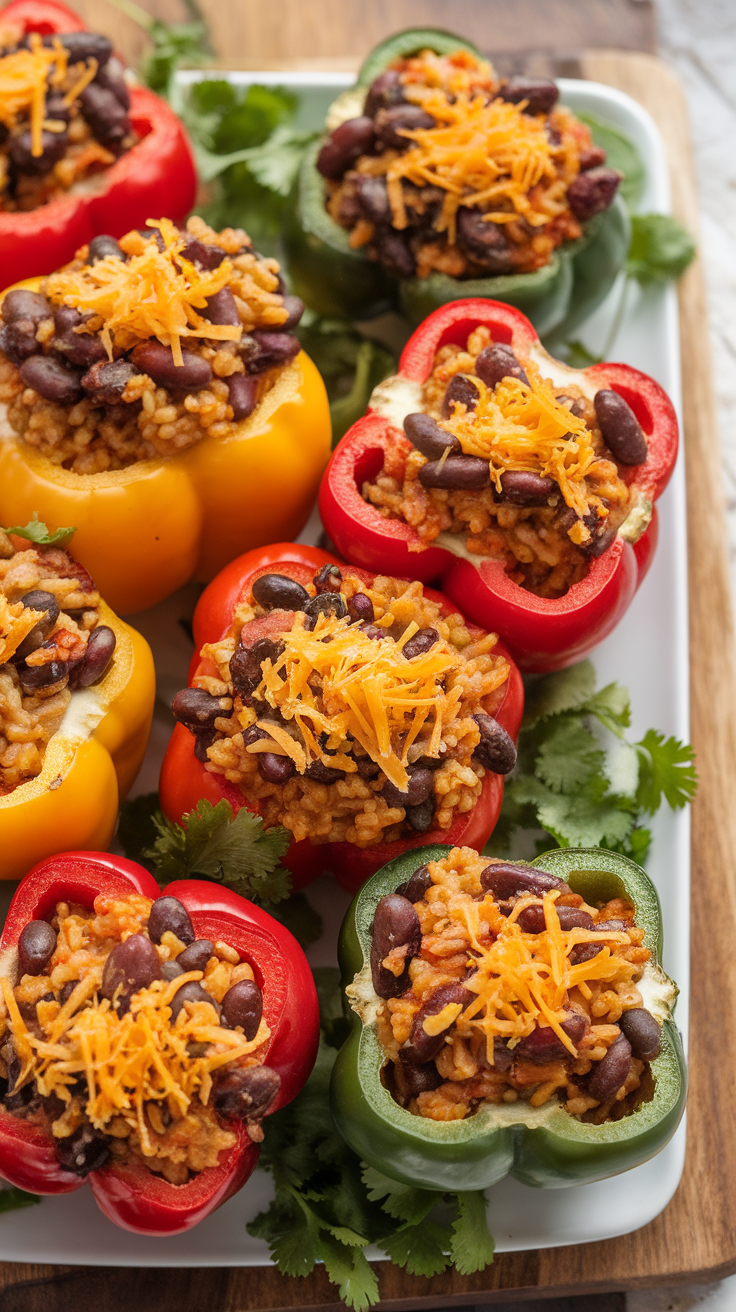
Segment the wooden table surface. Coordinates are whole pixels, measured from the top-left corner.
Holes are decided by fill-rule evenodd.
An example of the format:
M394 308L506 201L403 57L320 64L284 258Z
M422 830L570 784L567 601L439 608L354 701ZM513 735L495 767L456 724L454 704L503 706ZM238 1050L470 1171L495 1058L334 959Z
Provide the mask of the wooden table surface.
M378 1263L383 1308L438 1307L534 1296L664 1286L716 1279L736 1271L736 1210L731 1203L736 1166L736 1120L732 1105L736 994L732 964L736 930L736 814L729 788L736 775L736 721L733 628L726 556L722 480L711 382L704 280L697 262L679 284L688 506L692 739L698 758L700 788L692 811L692 975L687 1156L682 1184L667 1209L649 1225L630 1235L600 1243L500 1255L489 1270L468 1278L449 1271L430 1280L409 1277L388 1263ZM496 0L454 0L451 19L438 0L321 0L308 4L288 0L269 6L250 0L208 0L216 54L228 49L231 67L354 67L360 54L385 33L411 24L451 25L512 64L536 70L547 67L614 85L643 103L657 120L668 150L675 212L691 231L698 232L698 213L684 93L673 74L650 53L654 42L651 4L636 0ZM253 1309L329 1308L341 1306L321 1268L306 1280L282 1277L272 1268L154 1270L35 1266L0 1263L0 1312L78 1312L94 1307L116 1312L243 1312ZM127 57L134 59L144 46L139 29L102 0L77 0L76 7L91 25L109 31ZM178 0L143 0L148 13L175 21L185 17ZM577 58L574 50L608 41L619 50L590 49Z

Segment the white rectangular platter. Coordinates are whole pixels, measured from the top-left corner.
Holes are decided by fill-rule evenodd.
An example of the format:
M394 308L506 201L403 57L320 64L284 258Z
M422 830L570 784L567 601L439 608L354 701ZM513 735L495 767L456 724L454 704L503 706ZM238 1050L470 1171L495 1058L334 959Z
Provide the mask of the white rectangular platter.
M241 1193L188 1234L169 1238L147 1238L122 1232L99 1214L89 1189L42 1202L39 1207L0 1215L0 1260L47 1263L185 1267L262 1265L270 1262L265 1244L249 1237L244 1227L268 1202L273 1193L268 1175L257 1170ZM617 679L630 689L633 712L632 736L638 739L649 726L688 740L688 648L685 478L682 457L662 502L659 549L652 568L623 622L594 654L599 686ZM648 1163L607 1181L557 1190L535 1190L508 1179L487 1192L489 1222L499 1251L524 1250L600 1240L630 1232L647 1224L664 1209L678 1186L684 1161L684 1124L664 1151ZM686 1036L689 963L689 815L664 810L656 820L649 870L662 898L665 932L664 967L679 983L678 1023ZM612 358L635 366L657 378L680 411L680 373L676 291L656 288L631 290ZM575 110L588 111L620 128L637 146L647 168L641 211L670 212L665 153L654 122L638 104L620 92L599 84L561 79L562 100ZM193 586L133 620L154 647L161 698L168 703L178 687L184 686L191 649L179 620L190 615L198 591ZM300 126L318 128L333 97L353 80L347 74L255 73L229 74L232 82L286 85L301 96ZM313 965L335 964L336 934L350 898L325 876L308 893L324 920L324 935L308 954ZM156 720L147 757L134 791L153 791L169 729ZM579 333L593 352L602 348L617 304L617 287ZM315 516L302 537L315 542L320 526ZM0 890L0 909L4 915L13 887ZM187 82L202 75L183 74Z

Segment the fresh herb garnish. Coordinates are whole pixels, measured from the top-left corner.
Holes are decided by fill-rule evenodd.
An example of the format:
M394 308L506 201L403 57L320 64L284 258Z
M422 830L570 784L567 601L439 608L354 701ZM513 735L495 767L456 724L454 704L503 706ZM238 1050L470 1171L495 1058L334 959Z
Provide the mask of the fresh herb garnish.
M653 213L632 216L632 237L626 267L627 275L645 286L655 283L665 283L679 278L692 261L696 253L695 242L683 226L672 216Z
M364 337L346 321L321 318L307 309L297 330L302 346L314 361L322 376L326 386L330 403L334 445L351 426L365 414L373 389L385 378L396 371L397 360L384 346Z
M6 1185L0 1189L0 1213L34 1205L41 1202L41 1198L14 1186Z
M624 733L632 721L628 691L616 682L595 691L595 670L588 660L562 671L528 680L526 709L519 740L519 756L516 770L506 785L501 815L486 852L507 856L529 846L530 837L535 838L538 853L555 846L604 847L628 856L640 863L647 858L652 834L645 822L665 801L676 810L691 800L698 785L692 748L651 728L638 742L630 743Z
M31 521L24 526L15 526L4 528L5 533L14 535L30 541L36 545L66 547L76 531L76 527L61 527L52 531L48 529L46 524L34 515Z

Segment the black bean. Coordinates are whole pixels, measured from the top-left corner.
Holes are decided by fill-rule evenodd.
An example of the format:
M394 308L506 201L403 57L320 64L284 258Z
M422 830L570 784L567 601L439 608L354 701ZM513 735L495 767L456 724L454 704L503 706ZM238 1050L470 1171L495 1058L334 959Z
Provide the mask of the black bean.
M48 356L37 355L26 360L19 370L21 380L26 387L30 387L45 399L63 406L73 406L82 398L82 388L79 375L60 362Z
M114 361L97 362L82 376L81 384L88 397L95 405L110 406L125 404L123 395L129 382L139 374L139 370L128 360L121 358Z
M149 937L138 933L130 936L123 942L118 944L108 955L103 970L101 989L103 996L109 999L115 998L118 1012L122 1013L128 1010L131 996L139 990L147 987L160 977L160 967L157 953Z
M115 237L105 234L101 234L90 240L86 264L91 265L100 260L110 257L125 261L126 257Z
M402 1049L398 1055L400 1066L400 1084L404 1098L415 1098L422 1092L431 1091L439 1087L443 1082L443 1078L439 1073L434 1062L418 1065L407 1059L406 1053Z
M60 34L57 38L69 53L69 63L85 62L93 58L97 61L98 67L103 67L109 59L112 53L112 41L107 37L99 33L88 31L74 31ZM44 39L43 45L52 44L52 40Z
M276 784L285 784L295 771L294 763L290 757L270 752L263 752L258 754L258 767L260 775L265 781Z
M528 385L528 377L522 365L510 347L497 343L484 348L478 355L475 365L475 374L489 387L494 388L506 377L515 378Z
M278 329L273 330L256 330L241 341L240 348L248 372L255 375L260 374L271 368L284 366L295 358L300 349L299 339L291 333Z
M573 214L579 221L583 222L604 211L610 207L623 176L619 171L605 167L598 167L579 174L568 187L567 192L568 203Z
M551 890L558 890L562 893L570 893L570 888L566 883L548 872L536 868L505 862L498 862L490 865L481 873L481 885L486 892L491 892L495 900L506 900L516 894L534 894L540 896Z
M58 601L53 594L36 588L20 597L23 607L44 613L43 618L39 620L17 649L15 654L18 658L23 659L40 646L54 627L60 613Z
M311 627L315 625L319 615L329 616L333 615L339 618L345 618L348 613L346 602L339 592L322 592L306 602L303 609L312 622Z
M241 323L234 296L229 287L225 286L207 299L206 307L200 311L201 316L209 322L215 325L222 325L237 326Z
M659 1024L651 1013L643 1008L635 1008L624 1011L618 1023L621 1030L630 1044L633 1055L637 1058L644 1061L653 1061L659 1055L661 1047L661 1032Z
M348 610L351 618L364 624L372 625L375 617L374 607L370 598L365 594L358 592L348 601Z
M416 274L416 261L407 240L402 234L391 227L383 227L378 230L374 237L374 246L379 260L390 274L399 279L410 279Z
M647 441L642 429L633 411L623 397L613 390L605 388L598 391L593 399L598 425L604 440L617 461L628 466L640 465L647 458L648 450Z
M478 712L473 717L480 731L480 739L473 754L475 760L484 767L497 774L507 775L516 765L517 753L513 740L505 729L493 717L482 712Z
M412 903L422 900L426 891L432 886L432 882L427 863L416 869L408 881L395 890Z
M171 896L164 896L155 900L151 909L147 928L150 939L155 943L160 943L165 932L172 932L185 946L195 942L195 934L189 914L184 905L177 899Z
M63 158L68 145L68 134L64 132L52 132L42 129L41 138L42 153L38 156L33 154L33 139L30 130L10 135L7 149L12 163L20 173L40 176L48 173L59 160Z
M55 310L54 316L56 332L50 345L70 363L87 369L97 362L107 360L107 353L99 335L87 333L78 333L73 330L92 316L82 314L72 307L63 305Z
M186 351L182 351L182 365L175 364L171 347L165 346L153 338L135 347L131 355L131 359L136 368L150 377L157 386L191 392L197 391L205 387L211 382L212 372L209 364L202 356Z
M479 393L477 388L470 378L462 374L456 374L451 380L445 392L442 403L442 413L444 417L448 418L453 416L456 404L464 405L467 412L475 410L479 397Z
M352 188L360 215L375 224L390 224L391 218L391 212L386 181L384 177L378 177L365 174L357 174L353 183Z
M405 643L402 649L404 655L408 660L425 654L439 641L439 635L436 629L428 627L419 630Z
M408 766L409 780L407 790L403 792L387 780L382 789L382 795L389 806L396 807L416 807L425 802L433 792L433 776L432 771L420 766Z
M90 687L102 677L112 659L116 645L116 637L114 632L109 626L99 625L90 633L86 650L80 662L74 667L70 680L70 686L76 689Z
M71 108L65 104L64 96L56 95L52 93L46 100L44 117L48 120L54 120L68 125L71 115Z
M415 144L413 139L403 136L404 132L430 129L436 126L435 119L418 105L410 104L400 104L378 110L375 117L376 135L381 148L403 152Z
M447 450L452 454L459 454L462 450L459 440L428 414L419 412L407 415L403 425L405 434L415 447L431 461L437 461Z
M457 213L457 245L464 250L492 276L502 275L512 270L512 248L502 226L485 219L481 211L461 205Z
M43 973L56 947L57 935L51 925L45 920L32 920L25 925L19 937L18 944L20 974L36 976Z
M229 393L229 403L233 410L233 421L238 422L246 419L252 414L256 407L258 396L258 383L256 378L245 373L237 373L232 375L226 380Z
M592 959L600 952L605 944L605 940L576 944L572 950L569 957L571 965L575 965ZM596 932L602 932L606 930L617 932L622 932L626 930L626 926L623 920L611 919L611 920L594 923L593 928Z
M223 1116L253 1122L261 1120L274 1101L279 1091L281 1082L279 1074L271 1068L263 1065L244 1069L240 1068L229 1071L215 1083L213 1098L216 1109Z
M171 1022L174 1023L186 1002L194 1003L207 1002L215 1011L219 1020L221 1007L198 981L189 981L181 986L174 995L171 1004Z
M310 595L304 587L291 577L282 574L270 573L261 575L252 584L252 594L258 605L268 609L281 609L289 611L302 611L310 600Z
M180 253L185 259L207 271L212 271L218 267L226 257L225 251L218 247L206 244L196 239L190 238Z
M606 1102L615 1095L625 1082L629 1073L632 1050L630 1042L624 1034L620 1034L609 1047L604 1057L594 1065L587 1082L587 1093L599 1103Z
M194 688L185 688L176 694L172 703L172 711L176 720L194 733L214 727L215 719L229 711L225 703L225 699L211 694L202 689Z
M513 1064L514 1056L513 1050L509 1048L506 1040L499 1036L494 1036L493 1055L494 1059L492 1068L501 1073L508 1071Z
M342 582L342 574L339 567L335 564L324 564L316 573L313 578L313 582L318 594L329 592L339 592Z
M130 133L131 125L125 108L113 91L93 80L80 95L80 105L83 116L98 141L108 148L114 151L120 148L125 137Z
M466 455L451 455L442 464L438 461L429 462L419 469L419 480L424 487L453 490L480 489L488 486L490 479L488 460Z
M53 1140L57 1159L63 1168L83 1178L106 1165L111 1155L109 1138L101 1132L94 1130L89 1124L84 1124L71 1135L63 1138Z
M464 1007L477 996L459 983L450 983L445 985L441 985L421 1007L414 1017L408 1043L404 1049L408 1060L421 1064L435 1059L443 1047L446 1033L452 1023L448 1024L447 1028L436 1035L428 1035L423 1028L424 1020L443 1011L446 1006L459 1003Z
M406 820L414 831L420 833L426 833L433 827L435 812L435 800L433 794L423 802L406 808Z
M579 168L581 173L604 164L607 158L605 150L598 146L594 145L585 150L581 151L579 158Z
M292 332L298 325L303 315L305 307L303 302L297 295L289 294L284 296L283 304L288 313L288 318L279 326L280 332Z
M528 471L505 471L501 476L502 499L515 505L526 506L544 505L548 502L551 495L558 491L558 487L551 477L544 476Z
M52 308L50 303L44 296L39 293L23 289L15 289L8 292L0 307L5 324L18 320L30 320L36 324L52 316Z
M373 985L378 996L384 998L397 997L407 989L409 981L408 964L419 952L421 945L421 929L418 915L410 901L395 893L382 897L377 904L373 921L370 959ZM398 976L381 964L396 947L407 947L403 969Z
M226 993L222 1002L222 1020L229 1028L242 1027L247 1042L254 1039L260 1026L263 1009L263 999L261 990L253 980L244 979L232 986Z
M544 1064L571 1055L567 1048L551 1026L536 1025L533 1031L519 1042L514 1051L514 1057L540 1064ZM589 1025L587 1017L580 1013L574 1012L561 1024L561 1028L577 1048Z
M375 142L375 131L373 122L368 116L360 116L346 121L335 129L321 148L316 161L317 170L325 177L335 180L341 179L347 169L362 155L372 153Z
M316 782L325 786L329 786L340 780L345 778L345 771L326 766L322 761L316 760L310 765L306 771L306 776Z
M23 693L31 695L42 689L50 689L53 685L60 684L67 678L71 665L67 662L54 660L35 666L29 666L21 663L18 667L18 672ZM53 638L41 644L42 648L54 642Z
M523 100L529 101L524 112L531 115L548 114L559 98L559 90L555 82L546 78L537 78L524 75L511 76L501 87L497 95L504 101L517 104Z
M212 942L206 939L196 940L182 951L176 959L176 964L184 971L203 971L214 951L214 946Z
M595 928L593 920L589 913L574 907L564 906L557 906L557 910L561 931L568 931L574 928L582 928L590 930ZM524 933L536 934L544 932L546 926L544 908L540 905L532 905L523 909L517 918L517 922Z
M80 981L76 979L65 982L60 991L59 998L61 1005L64 1005L69 999Z
M388 69L376 77L370 85L367 94L363 113L373 118L379 109L402 103L405 99L403 85L398 70Z
M179 965L177 961L167 961L161 965L161 977L168 982L180 975L184 973L183 968Z
M247 698L253 693L262 680L262 665L268 659L274 664L283 652L283 645L270 639L261 639L250 648L238 647L229 662L229 669L235 693L243 698Z
M124 76L123 67L116 58L111 58L106 65L98 69L94 81L114 95L126 112L130 110L131 101L129 89Z
M0 330L0 349L13 364L19 366L34 355L39 354L42 349L36 339L36 325L31 319L17 319L4 325Z

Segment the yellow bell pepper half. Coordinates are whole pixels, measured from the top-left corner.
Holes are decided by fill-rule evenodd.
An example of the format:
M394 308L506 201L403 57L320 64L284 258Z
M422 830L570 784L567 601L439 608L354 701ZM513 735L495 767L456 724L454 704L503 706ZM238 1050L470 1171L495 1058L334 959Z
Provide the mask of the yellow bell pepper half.
M19 879L39 861L60 851L83 849L104 851L112 840L120 803L140 768L146 748L155 698L155 674L151 650L142 636L114 614L104 602L100 602L100 622L114 630L117 642L113 661L106 675L93 687L75 692L60 728L48 743L41 773L0 798L0 879Z
M92 575L100 592L117 613L127 614L153 606L192 578L207 582L231 559L259 545L297 538L310 513L331 448L331 426L328 400L321 376L304 351L282 371L252 416L241 422L233 435L222 438L206 437L179 455L138 462L124 469L85 476L63 469L16 438L0 418L0 525L23 525L35 515L50 527L75 526L74 555ZM15 286L38 290L42 279L29 279Z

